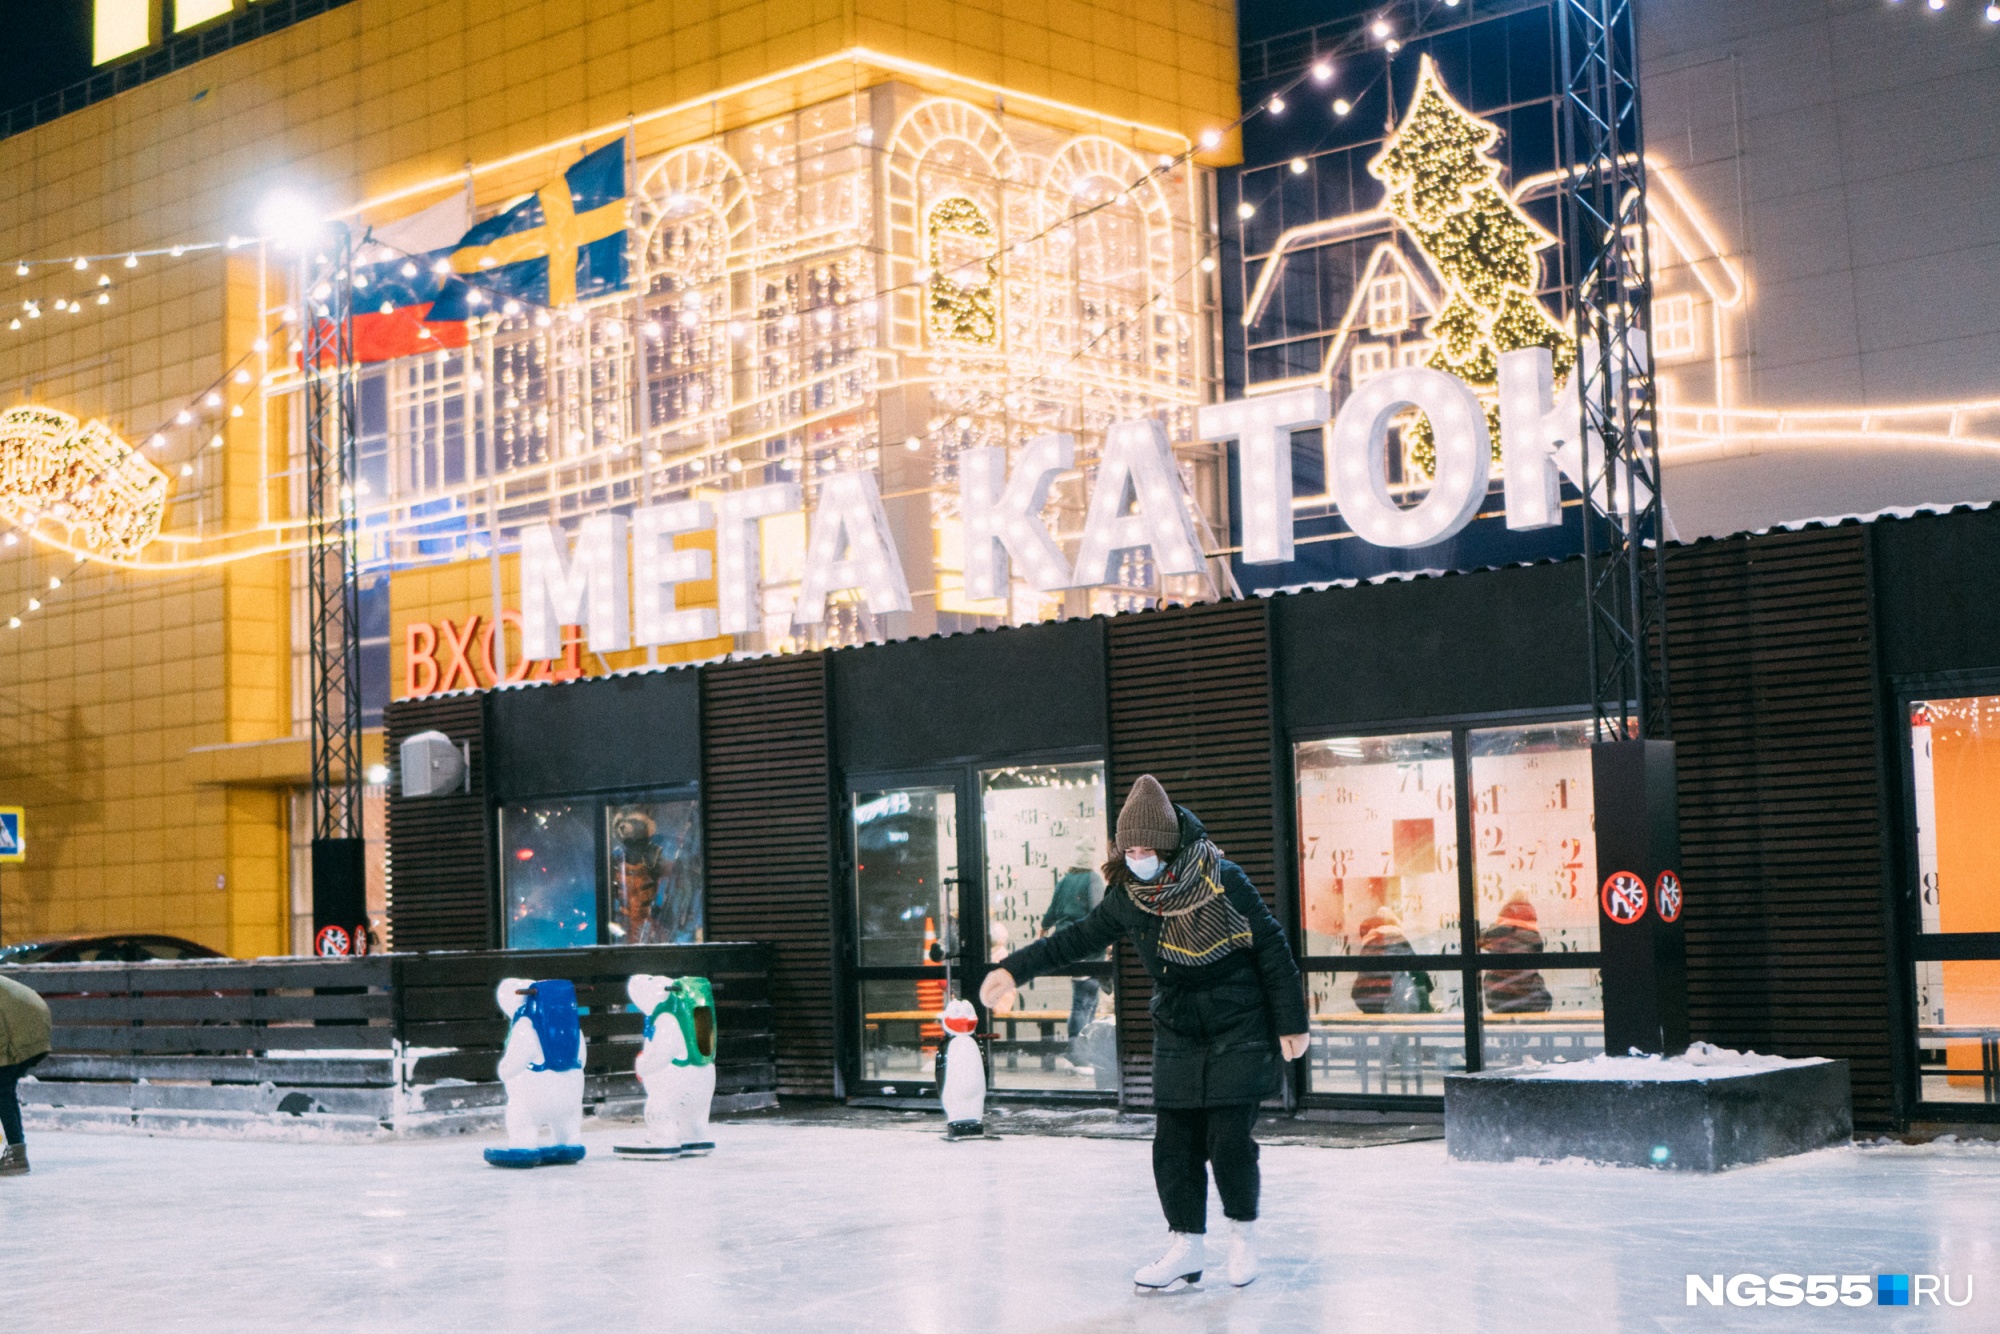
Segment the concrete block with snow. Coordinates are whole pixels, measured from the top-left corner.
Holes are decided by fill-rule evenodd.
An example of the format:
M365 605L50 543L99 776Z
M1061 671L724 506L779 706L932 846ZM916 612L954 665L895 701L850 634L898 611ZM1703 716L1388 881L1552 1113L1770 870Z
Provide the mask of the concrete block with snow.
M1445 1082L1446 1143L1451 1157L1473 1161L1581 1159L1609 1164L1711 1172L1847 1142L1852 1134L1850 1074L1846 1060L1781 1058L1695 1043L1681 1056L1603 1056L1575 1063L1529 1064L1497 1071L1448 1076Z

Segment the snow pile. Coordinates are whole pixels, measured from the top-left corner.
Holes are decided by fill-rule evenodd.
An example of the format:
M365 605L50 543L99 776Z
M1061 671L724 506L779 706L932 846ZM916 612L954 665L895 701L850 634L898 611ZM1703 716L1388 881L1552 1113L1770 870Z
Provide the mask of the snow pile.
M1543 1064L1532 1060L1518 1067L1496 1072L1515 1078L1591 1081L1636 1082L1703 1081L1741 1076L1789 1068L1825 1063L1825 1058L1790 1058L1737 1051L1696 1041L1682 1055L1670 1058L1658 1055L1598 1056L1584 1061Z

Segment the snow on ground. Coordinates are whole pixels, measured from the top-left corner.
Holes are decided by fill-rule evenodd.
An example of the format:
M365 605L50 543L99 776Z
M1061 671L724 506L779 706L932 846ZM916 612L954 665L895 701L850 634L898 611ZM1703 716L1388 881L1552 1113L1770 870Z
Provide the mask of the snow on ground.
M613 1160L609 1146L638 1134L634 1125L592 1125L584 1164L519 1173L485 1167L478 1154L496 1136L342 1145L31 1132L32 1175L0 1180L0 1328L15 1334L103 1331L798 1331L1231 1334L1350 1330L1381 1332L2000 1329L2000 1151L1980 1145L1838 1149L1709 1177L1574 1165L1452 1164L1437 1141L1369 1148L1265 1147L1264 1279L1240 1292L1211 1279L1189 1295L1135 1297L1128 1276L1162 1241L1144 1142L1035 1136L953 1144L912 1130L744 1122L718 1124L714 1157L656 1164ZM1688 1308L1686 1274L1936 1273L1975 1280L1974 1303L1963 1310Z
M1500 1073L1511 1078L1614 1082L1671 1082L1722 1079L1795 1067L1827 1064L1825 1058L1789 1058L1745 1052L1696 1041L1683 1054L1666 1059L1657 1054L1620 1056L1604 1054L1582 1061L1541 1063L1533 1060Z

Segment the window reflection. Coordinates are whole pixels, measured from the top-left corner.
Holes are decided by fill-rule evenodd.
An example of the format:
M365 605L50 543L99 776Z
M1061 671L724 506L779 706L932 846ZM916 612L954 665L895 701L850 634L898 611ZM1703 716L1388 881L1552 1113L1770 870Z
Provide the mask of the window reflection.
M1062 765L1020 766L983 771L980 780L985 858L988 945L994 961L1038 938L1081 920L1101 901L1105 888L1100 869L1107 855L1104 770L1100 762ZM1037 977L1021 987L1015 1010L991 1016L993 1086L1022 1089L1116 1090L1118 1086L1114 999L1108 952L1078 965L1074 974Z
M957 948L957 837L955 792L949 788L908 788L854 794L852 814L856 853L856 901L860 966L916 966L933 964L930 947L937 944L946 954ZM943 1006L940 982L937 1007Z
M598 938L595 803L551 802L505 806L501 815L503 900L506 946L511 949L539 949L596 945Z
M1462 974L1455 971L1317 972L1308 975L1310 1024L1309 1087L1314 1092L1440 1097L1444 1075L1466 1069Z

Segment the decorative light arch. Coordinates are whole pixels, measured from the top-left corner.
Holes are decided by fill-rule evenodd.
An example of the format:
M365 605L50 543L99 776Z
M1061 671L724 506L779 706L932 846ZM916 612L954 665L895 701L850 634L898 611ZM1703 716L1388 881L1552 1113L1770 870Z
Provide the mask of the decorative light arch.
M1172 290L1181 274L1176 264L1176 237L1172 210L1156 175L1128 147L1103 136L1087 135L1068 140L1050 159L1042 176L1042 195L1049 225L1089 205L1083 186L1092 181L1103 180L1111 192L1124 192L1124 202L1137 209L1143 226L1147 283L1144 301L1157 304ZM1165 365L1149 353L1147 364L1153 387L1170 391L1183 378L1177 355ZM1136 384L1129 387L1135 391L1146 387Z
M1005 130L991 114L957 99L931 98L908 110L889 137L884 205L888 239L888 285L892 289L888 328L889 345L900 350L917 351L924 347L926 293L915 283L929 246L920 176L927 158L948 144L960 145L984 163L993 180L994 204L1000 204L1005 186L1018 179L1019 158Z

